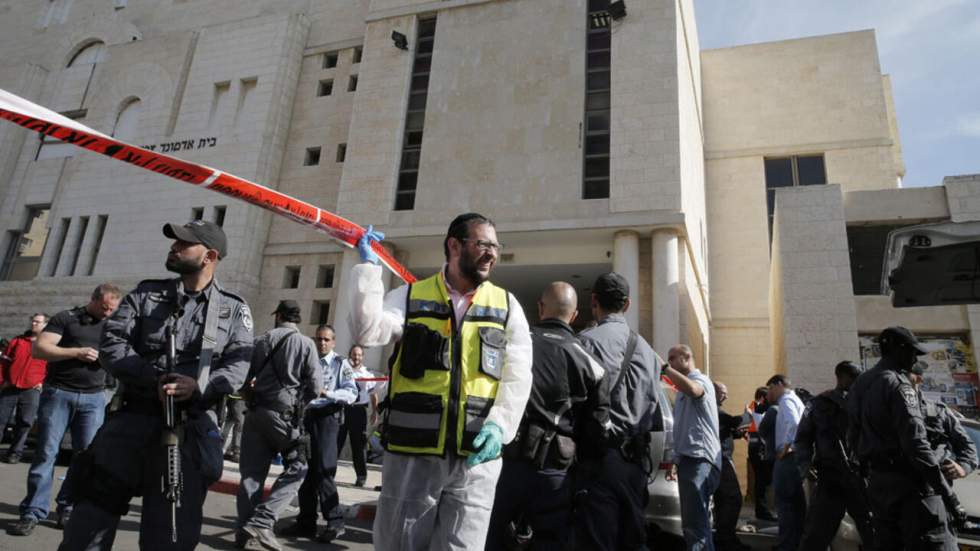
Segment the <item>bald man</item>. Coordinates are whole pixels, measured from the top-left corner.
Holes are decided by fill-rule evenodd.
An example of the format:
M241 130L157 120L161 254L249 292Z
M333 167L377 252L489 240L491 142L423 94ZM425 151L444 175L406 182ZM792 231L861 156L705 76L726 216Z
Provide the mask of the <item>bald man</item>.
M607 388L602 384L604 371L600 364L584 350L570 326L577 316L577 294L572 286L564 282L553 282L545 288L538 302L540 324L532 328L533 358L533 386L516 438L504 449L502 470L498 483L486 546L487 550L509 549L516 535L533 533L534 549L566 549L571 519L571 480L566 474L577 454L581 456L600 448L608 420L609 397Z

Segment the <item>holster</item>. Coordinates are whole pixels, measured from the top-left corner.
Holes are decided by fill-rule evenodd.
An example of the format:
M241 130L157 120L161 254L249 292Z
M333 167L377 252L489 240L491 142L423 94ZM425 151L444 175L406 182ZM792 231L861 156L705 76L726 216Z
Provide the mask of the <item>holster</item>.
M520 428L514 443L505 448L505 457L529 462L538 469L553 469L564 470L569 468L573 462L575 455L575 443L572 438L559 434L554 429L548 429L532 423L526 423Z

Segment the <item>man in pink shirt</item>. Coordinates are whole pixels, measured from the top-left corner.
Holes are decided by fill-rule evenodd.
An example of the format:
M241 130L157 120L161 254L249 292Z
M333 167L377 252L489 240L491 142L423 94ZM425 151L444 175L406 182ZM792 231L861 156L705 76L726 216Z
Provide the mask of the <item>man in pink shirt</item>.
M3 358L0 362L0 434L17 411L14 438L4 458L5 463L18 463L22 455L28 433L34 422L37 413L41 388L46 372L46 361L33 358L32 353L33 342L47 324L48 316L42 313L35 313L31 319L31 327L21 335L13 339L5 349Z

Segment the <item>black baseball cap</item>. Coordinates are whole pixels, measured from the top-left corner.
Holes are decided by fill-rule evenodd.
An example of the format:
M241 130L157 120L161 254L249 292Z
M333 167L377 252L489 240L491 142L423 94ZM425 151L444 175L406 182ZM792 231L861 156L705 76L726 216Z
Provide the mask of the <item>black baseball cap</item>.
M226 258L227 250L227 241L226 236L221 226L209 221L195 220L181 226L172 223L164 224L163 233L166 237L191 243L200 244L217 251L220 259Z
M276 309L272 314L274 315L278 314L289 315L300 315L300 307L296 301L292 300L281 300Z
M894 326L884 329L879 336L879 345L903 344L909 346L914 349L917 355L926 355L928 352L909 329L901 326Z
M624 300L629 298L629 285L626 279L621 275L615 272L610 272L599 276L593 285L592 292L599 297L614 300Z

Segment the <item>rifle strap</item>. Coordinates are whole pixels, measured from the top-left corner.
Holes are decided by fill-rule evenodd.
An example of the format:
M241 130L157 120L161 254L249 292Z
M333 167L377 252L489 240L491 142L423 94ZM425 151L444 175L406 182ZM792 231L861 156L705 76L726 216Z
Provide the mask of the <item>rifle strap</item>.
M209 382L210 373L214 350L216 347L219 315L221 303L221 293L215 285L211 285L205 318L204 329L199 358L199 364L197 381L199 391L203 395Z

